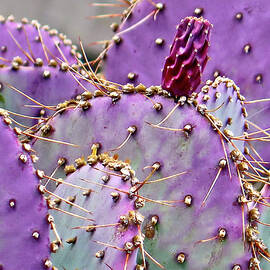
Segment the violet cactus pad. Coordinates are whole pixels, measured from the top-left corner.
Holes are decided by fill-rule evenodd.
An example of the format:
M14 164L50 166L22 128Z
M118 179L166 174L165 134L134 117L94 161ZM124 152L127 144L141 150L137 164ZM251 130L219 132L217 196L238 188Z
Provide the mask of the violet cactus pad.
M0 46L0 65L3 66L12 64L15 68L19 65L39 65L41 62L49 64L50 60L53 59L58 61L60 60L72 64L77 63L76 57L81 57L77 52L77 47L73 45L71 40L67 38L64 34L59 34L56 29L52 29L48 26L41 26L38 21L34 20L30 23L25 17L20 22L16 22L12 15L7 18L0 16L0 31L1 35Z
M12 112L22 114L31 117L27 118L13 116L19 123L27 125L32 125L37 123L37 120L55 113L57 104L68 99L74 98L79 94L86 91L94 91L95 87L90 84L86 87L82 86L86 82L82 81L76 81L73 74L66 69L64 71L60 66L52 67L48 66L36 67L25 67L23 66L16 70L11 67L0 68L0 94L2 98L0 102L2 107Z
M160 158L164 163L163 173L168 176L177 169L177 162L165 162L168 156L173 155L172 159L179 160L191 137L185 138L185 132L191 132L196 136L203 136L195 130L200 128L201 117L205 122L205 118L193 108L185 104L187 100L180 100L176 105L172 98L162 96L165 92L159 87L145 88L142 94L125 94L119 95L120 99L113 103L110 97L100 97L92 99L88 111L76 108L71 108L51 119L47 123L53 131L47 138L67 142L71 142L78 147L72 147L62 144L54 144L38 140L34 142L33 147L39 154L38 166L49 175L54 171L60 158L66 158L67 164L73 163L76 158L82 154L86 156L91 145L97 142L101 142L102 152L113 150L117 152L121 160L130 159L131 165L137 172L138 177L144 177L145 173L141 170L147 165L151 165ZM211 117L216 115L217 120L222 121L222 130L229 127L235 136L242 136L245 126L245 118L242 113L242 108L234 83L227 89L226 85L230 80L217 79L214 83L218 87L204 86L204 92L208 87L211 98L208 102L203 100L206 93L199 94L198 101L194 98L197 108L201 113L209 107L207 114ZM141 85L136 88L126 84L124 91L133 91L144 87ZM174 113L159 127L154 126L164 119L174 109ZM117 149L125 140L127 136L131 137L124 146ZM134 134L128 129L135 126L137 130ZM210 127L210 133L209 137L214 136L215 132ZM229 125L228 117L234 118L234 122ZM150 101L144 94L153 94ZM171 149L176 149L175 153L171 153ZM219 113L218 107L223 113ZM231 95L232 100L228 102ZM104 115L104 111L109 112ZM41 131L39 135L43 136ZM64 170L60 168L59 172ZM224 105L220 107L224 101ZM70 136L72 133L72 141Z
M266 97L268 53L266 29L269 25L268 12L260 12L270 5L263 0L248 5L243 1L214 2L209 0L181 1L169 0L165 2L135 1L123 1L128 7L123 23L99 59L109 50L105 76L97 75L78 60L76 49L64 35L55 36L55 32L34 22L29 25L24 18L21 24L15 23L13 18L0 18L0 28L3 38L0 44L0 101L7 110L0 109L1 120L0 149L5 156L0 167L3 177L0 191L1 199L0 216L4 223L0 230L0 253L8 254L0 259L0 269L9 270L23 266L26 270L43 268L78 269L144 270L171 269L260 270L269 259L267 228L268 224L269 172L267 164L269 135L268 130L262 130L268 122L268 108L263 101L250 101ZM34 102L28 114L33 116L26 124L39 120L38 125L31 129L12 119L19 116L8 110L19 112L28 100ZM14 127L14 131L23 145L22 149L11 129L12 121L23 128ZM33 170L30 159L36 163L37 170ZM175 25L181 21L174 39ZM254 23L258 21L263 25L259 28ZM208 42L211 29L211 48ZM29 179L22 185L16 182ZM49 236L49 224L53 232ZM40 194L48 201L46 205ZM245 106L250 106L249 115ZM19 212L22 208L24 220ZM230 76L233 80L219 74Z
M80 74L80 55L77 51L77 47L64 35L58 33L55 29L51 29L47 26L42 27L36 20L29 23L27 19L22 19L22 22L16 22L12 16L6 19L0 15L0 32L1 36L0 45L0 106L15 113L19 113L34 117L41 117L54 113L54 106L67 99L72 99L80 93L90 90L94 92L95 88L90 84L85 88L85 80L90 80ZM18 118L14 117L20 124L31 125L37 123L37 119Z
M0 218L1 222L0 231L0 269L8 270L17 269L51 269L52 265L50 261L49 240L49 224L47 220L48 211L47 206L43 197L38 190L39 179L32 165L30 156L27 152L30 146L26 144L21 145L18 141L13 130L8 126L11 120L6 116L0 117L0 146L1 160L0 171L1 175L0 180Z
M207 82L199 94L195 94L187 98L181 97L176 104L161 87L149 87L126 85L120 90L130 93L118 95L114 94L109 97L99 97L92 100L88 110L68 108L61 114L48 121L54 131L47 138L66 141L72 133L73 142L78 146L74 148L66 145L56 145L50 146L49 142L38 140L32 145L40 154L40 165L49 175L57 166L57 161L64 157L67 163L65 173L77 171L72 164L78 155L86 156L91 145L99 142L101 152L117 153L122 160L129 160L132 167L136 169L138 180L135 191L143 198L139 211L145 216L146 220L143 224L143 233L147 236L144 242L145 249L161 265L169 269L178 269L182 266L192 270L201 267L215 267L219 269L240 265L244 270L249 264L249 260L252 256L248 249L244 249L243 235L245 235L245 227L248 222L248 211L241 206L246 202L237 199L242 193L241 185L238 178L249 168L249 164L245 159L243 142L236 143L235 138L242 136L246 126L245 121L246 115L239 89L230 79L218 78L213 82ZM149 259L145 259L152 269L156 269L156 263ZM138 267L144 264L144 260L138 256ZM185 221L180 227L176 225L183 216ZM163 256L159 255L164 246L168 247ZM179 235L179 240L175 242L175 235ZM145 96L151 94L151 101ZM102 114L105 110L108 114Z

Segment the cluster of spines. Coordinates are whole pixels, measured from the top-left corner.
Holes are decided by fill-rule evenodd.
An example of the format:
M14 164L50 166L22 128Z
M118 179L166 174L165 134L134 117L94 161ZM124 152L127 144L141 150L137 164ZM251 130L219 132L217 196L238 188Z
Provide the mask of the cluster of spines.
M136 259L135 253L137 253L137 249L143 245L143 237L139 229L144 219L144 217L137 211L138 207L138 200L133 200L132 185L137 184L135 173L127 162L120 161L116 157L112 157L107 154L98 154L97 151L99 147L97 143L92 146L92 154L86 158L82 157L75 160L75 165L70 164L65 167L65 170L68 175L68 179L64 182L58 179L53 179L59 183L63 184L53 193L49 191L48 201L51 209L61 211L65 208L61 207L61 202L69 204L71 208L67 211L74 212L77 208L86 212L92 209L93 204L97 204L95 207L94 218L97 214L93 224L74 227L78 230L84 230L87 234L91 233L91 237L96 237L92 245L89 241L89 251L85 250L86 253L92 252L96 260L90 255L88 265L92 264L106 267L110 267L110 259L114 263L114 267L129 269ZM74 196L69 196L66 200L58 195L65 194L65 185L74 184L74 180L81 176L83 170L97 174L88 177L92 178L89 183L85 183L81 182L81 186L76 187L83 190L81 199L78 194ZM119 216L110 215L106 217L110 224L101 224L98 218L98 214L103 211L110 211L105 207L110 200L104 192L109 190L109 197L111 197L111 210L118 208ZM68 262L61 261L61 252L64 253L72 252L66 247L61 247L61 243L56 240L51 243L52 252L57 254L53 257L58 264L66 265ZM104 239L103 235L96 236L95 230L103 231L107 228L114 229L115 239ZM70 237L65 241L69 246L73 246L73 251L76 246L81 245L81 239L79 235ZM59 231L64 233L66 238L69 233L61 226ZM116 249L121 253L116 253L117 257L110 252L110 249ZM131 185L130 189L118 189L123 185ZM98 245L103 245L105 249L101 249L95 252ZM56 215L56 223L60 223L61 216ZM98 204L101 200L100 196L107 201L103 204ZM90 189L88 185L94 185L94 190ZM124 199L126 197L130 198L130 203ZM127 214L122 208L129 209ZM57 257L58 249L60 252L60 258ZM120 264L115 266L114 260ZM96 191L97 187L100 187L100 191ZM130 256L134 257L130 263ZM124 255L125 262L121 259ZM84 167L88 164L90 168ZM113 244L118 242L118 245ZM102 174L104 175L99 179ZM124 204L130 204L130 206Z
M57 63L56 54L64 61L70 60L73 64L77 62L76 59L80 59L81 55L78 51L77 45L73 45L71 40L67 38L67 36L62 33L59 33L56 29L52 29L47 25L41 26L39 22L35 20L30 21L26 18L22 18L20 23L15 22L15 19L13 15L11 15L6 18L1 15L0 18L0 22L2 25L9 24L5 30L7 33L2 32L6 35L7 40L3 40L1 44L0 53L1 57L2 65L6 65L3 63L12 61L12 65L14 69L18 69L18 65L22 65L27 66L33 63L33 65L39 66L43 65L44 61L48 60L48 64L54 67ZM24 36L24 44L20 44L16 38L17 34L13 32L14 30ZM39 52L43 52L42 55L34 55L38 52L33 52L30 45L35 46L41 46L38 50ZM15 57L21 55L23 59L19 57L12 60L4 56L9 55ZM32 32L27 33L25 29L26 26L32 28ZM64 45L64 53L60 50L61 45ZM12 49L17 48L13 51L10 51L9 45L12 45ZM69 48L70 55L66 54L67 48ZM50 39L51 44L48 44L46 39ZM47 46L47 45L53 49L51 52ZM36 36L27 36L31 34ZM12 44L6 44L5 42L10 43ZM50 58L54 58L53 59L49 61ZM17 55L13 55L16 53L17 51ZM13 27L15 29L12 31Z

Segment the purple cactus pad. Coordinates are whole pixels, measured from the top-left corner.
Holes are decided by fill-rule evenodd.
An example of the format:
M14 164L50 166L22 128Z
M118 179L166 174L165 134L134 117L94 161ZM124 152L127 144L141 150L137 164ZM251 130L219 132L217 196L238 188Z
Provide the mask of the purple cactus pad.
M49 225L47 221L47 215L48 213L46 203L37 188L39 181L32 166L30 157L20 144L12 131L7 124L9 124L9 118L0 118L0 143L1 163L0 170L1 174L0 181L0 218L1 222L0 231L0 268L5 270L24 269L51 269L49 258L50 254L49 247ZM23 145L24 149L29 149L27 145Z

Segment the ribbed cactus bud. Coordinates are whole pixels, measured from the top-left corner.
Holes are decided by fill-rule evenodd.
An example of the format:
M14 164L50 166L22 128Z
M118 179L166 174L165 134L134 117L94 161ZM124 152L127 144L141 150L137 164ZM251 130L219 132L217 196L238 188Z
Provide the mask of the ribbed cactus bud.
M207 52L210 44L209 39L212 26L207 20L201 17L200 18L192 17L187 17L181 21L181 22L177 28L177 32L170 50L170 55L166 59L162 75L162 87L177 96L187 95L195 91L201 82L202 73L208 60Z

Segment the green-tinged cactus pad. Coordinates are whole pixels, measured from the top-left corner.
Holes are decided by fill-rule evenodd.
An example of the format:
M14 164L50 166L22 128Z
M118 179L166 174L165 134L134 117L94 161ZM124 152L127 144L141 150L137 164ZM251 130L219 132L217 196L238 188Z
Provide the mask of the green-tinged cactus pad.
M214 95L219 92L216 88L212 88L208 95L213 96L206 104L202 99L200 94L197 101L194 96L190 102L195 99L196 108L191 105L187 105L185 99L178 102L178 106L167 120L159 126L155 126L169 114L177 104L171 98L156 94L164 92L158 87L148 87L143 94L123 94L117 102L112 102L112 98L106 97L96 98L91 101L91 105L88 110L76 109L69 109L47 122L53 131L48 138L72 143L78 146L74 147L61 144L50 144L49 142L35 141L33 146L40 156L38 166L45 171L49 176L57 166L58 159L65 158L68 163L73 163L76 158L82 154L87 155L92 144L100 142L102 152L117 152L121 160L130 159L132 167L136 170L139 177L143 177L146 173L142 170L145 166L149 166L157 161L163 163L163 175L169 175L177 170L177 160L189 161L183 158L183 152L189 145L192 139L200 140L201 136L211 137L218 136L215 126L211 127L213 121L209 123L204 114L208 115L219 128L222 123L221 131L228 127L227 118L231 116L234 120L230 128L235 137L243 134L245 118L242 113L242 106L232 85L227 89L226 82L219 79L216 83L220 89L220 99L216 99ZM156 93L148 99L144 93ZM119 149L119 147L129 135L129 140ZM132 127L137 128L135 133L130 132ZM201 129L201 125L205 122L208 126ZM217 110L223 102L224 104L220 109L222 113ZM209 113L206 108L215 109ZM228 102L231 95L233 102ZM201 144L206 143L201 140ZM216 116L216 120L212 117Z
M134 206L134 199L129 198L129 190L131 187L131 181L135 176L129 165L126 163L115 160L106 156L103 160L104 166L99 162L92 166L86 165L76 171L66 179L66 183L80 186L84 190L63 184L57 187L55 193L56 197L51 196L51 202L56 202L54 207L78 215L77 217L53 210L50 211L54 218L58 232L63 242L64 247L58 246L52 255L52 261L54 265L60 269L82 269L86 270L99 269L112 269L116 270L129 269L135 269L138 249L138 238L142 238L138 231L138 229L143 221L143 216L137 212ZM58 198L63 198L69 200L76 205L69 205ZM120 171L113 171L115 166L119 167ZM53 234L51 240L55 240ZM51 245L57 246L56 242Z
M268 269L269 265L269 260L268 262L266 258L269 256L269 250L268 248L270 244L270 230L269 232L270 221L269 206L270 206L269 202L270 194L269 185L265 185L258 197L256 203L252 205L251 209L249 213L249 217L250 219L258 229L258 233L254 235L255 241L253 242L255 242L254 246L258 249L259 249L260 255L262 258L264 255L264 259L261 261L260 266L263 269ZM261 179L257 179L258 183Z

